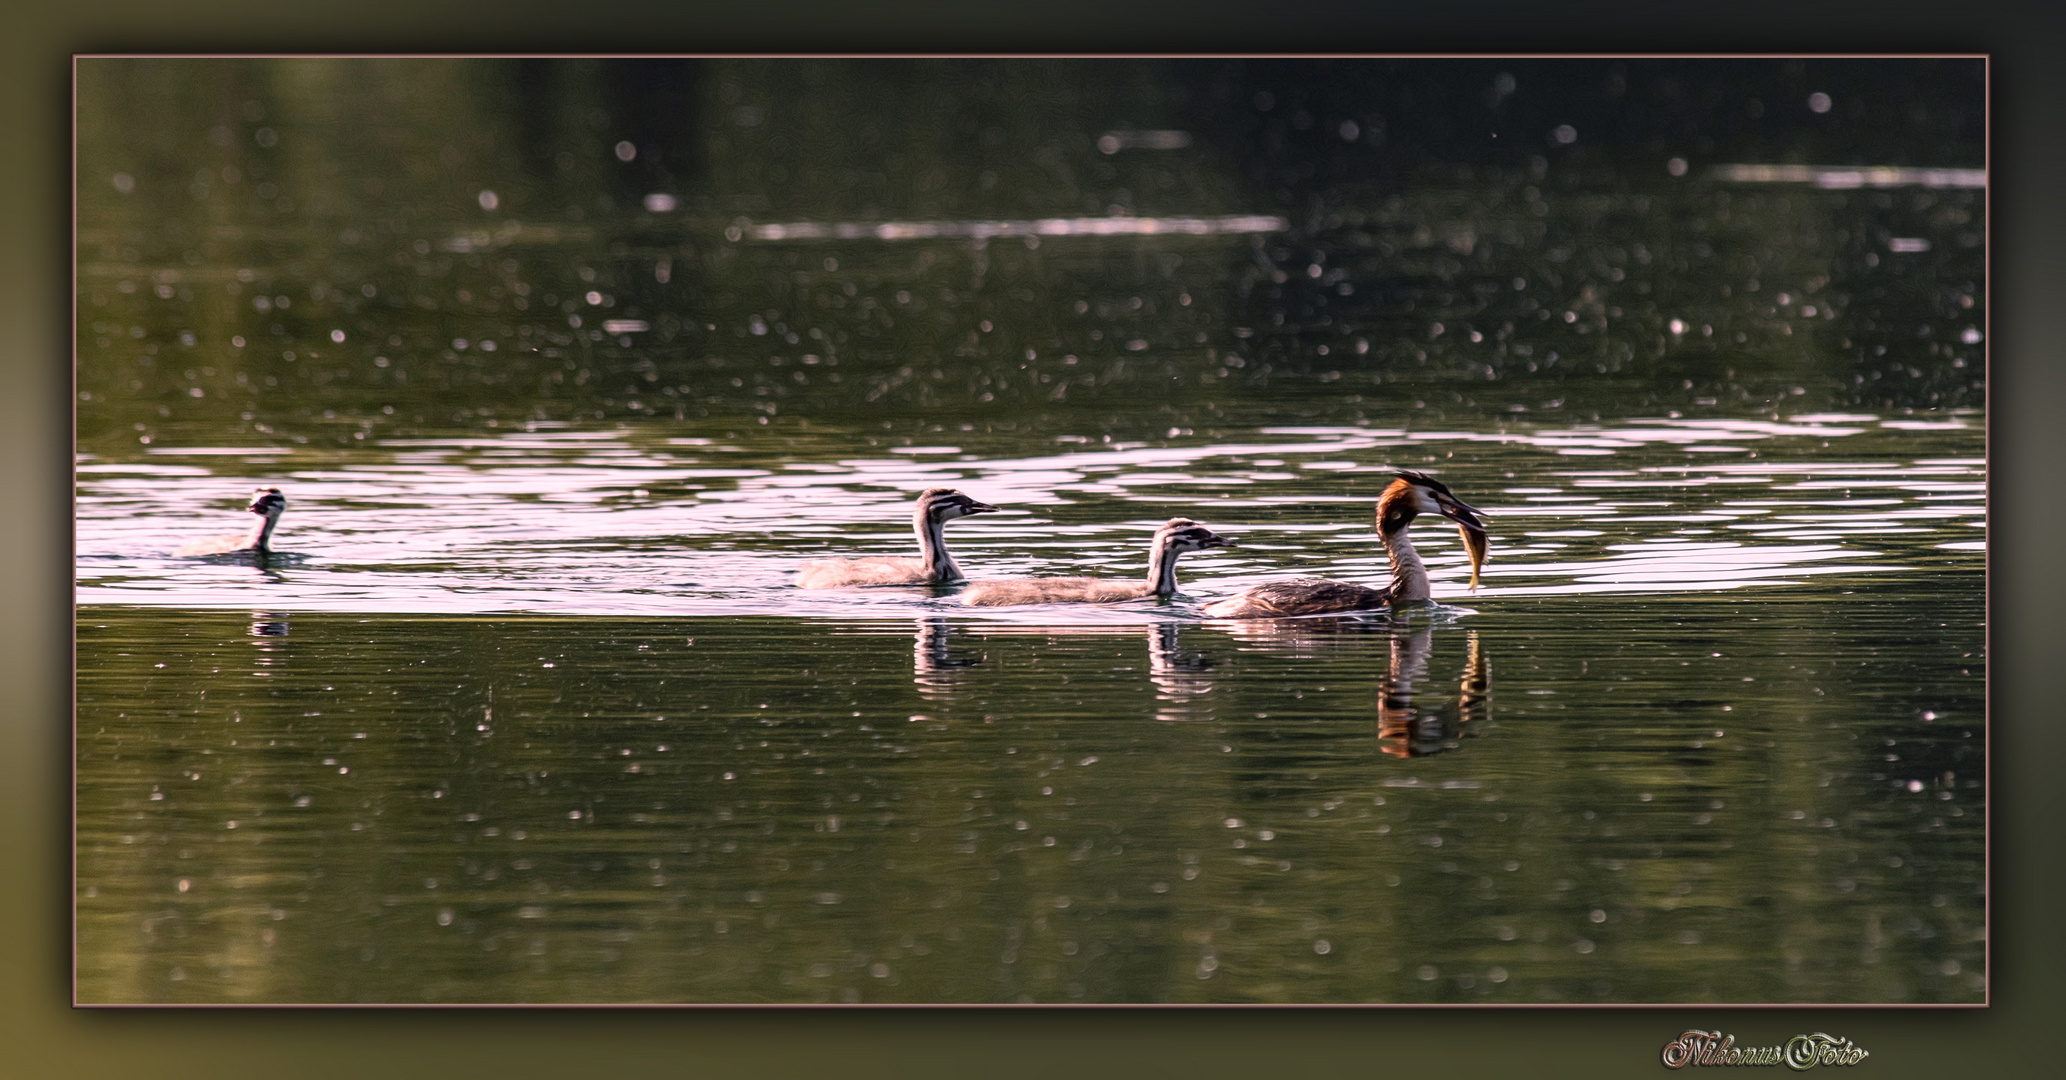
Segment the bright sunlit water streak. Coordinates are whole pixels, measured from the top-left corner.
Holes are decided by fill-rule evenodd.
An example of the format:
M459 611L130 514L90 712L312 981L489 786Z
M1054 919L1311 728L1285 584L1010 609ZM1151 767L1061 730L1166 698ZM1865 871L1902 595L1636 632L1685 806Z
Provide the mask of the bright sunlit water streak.
M1512 468L1478 492L1466 478L1451 478L1491 522L1492 554L1476 598L1598 591L1698 591L1791 583L1812 575L1906 571L1916 552L1962 541L1940 531L1984 524L1983 472L1976 458L1859 461L1847 447L1885 453L1922 434L1849 416L1848 425L1640 419L1585 432L1525 425L1497 433L1275 427L1212 443L1088 447L1035 457L997 457L955 446L891 447L888 455L789 463L709 440L658 446L634 430L513 432L503 438L411 439L370 445L352 460L298 467L296 453L267 452L228 472L232 448L201 448L199 465L81 461L79 500L80 601L215 607L274 606L417 613L770 614L877 617L908 608L964 611L936 590L793 591L788 578L802 561L830 553L910 555L909 499L924 486L958 486L1007 510L952 524L948 543L973 576L1144 573L1143 536L1165 516L1191 515L1246 542L1234 550L1187 556L1178 567L1184 594L1201 600L1296 572L1379 582L1387 568L1367 518L1390 465L1461 443L1496 443L1476 468ZM291 504L274 544L294 558L263 570L167 557L182 538L235 520L229 503L259 484L284 486ZM1720 427L1739 440L1780 441L1803 461L1635 461L1626 469L1566 470L1544 455L1581 436L1621 454L1679 447ZM1443 597L1461 596L1462 553L1450 529L1430 518L1414 533ZM1713 535L1706 525L1739 535L1651 551L1639 545ZM1871 535L1873 546L1784 542ZM1288 459L1304 467L1294 474L1259 466Z

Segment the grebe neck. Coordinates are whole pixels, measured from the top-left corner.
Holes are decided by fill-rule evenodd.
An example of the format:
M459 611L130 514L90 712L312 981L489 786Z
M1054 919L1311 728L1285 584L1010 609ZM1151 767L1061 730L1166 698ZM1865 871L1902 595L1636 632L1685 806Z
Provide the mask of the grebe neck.
M278 514L267 514L248 532L245 543L246 547L263 553L270 552L269 539L278 522Z
M1390 595L1394 603L1430 600L1430 586L1426 569L1410 540L1406 527L1401 527L1396 532L1381 534L1381 539L1387 551L1391 567Z
M1173 595L1177 590L1176 573L1177 551L1173 550L1173 544L1158 543L1151 552L1147 578L1153 595L1165 597Z
M944 521L929 512L929 507L922 506L914 516L914 526L927 574L935 582L956 582L964 580L965 576L946 548L944 540Z

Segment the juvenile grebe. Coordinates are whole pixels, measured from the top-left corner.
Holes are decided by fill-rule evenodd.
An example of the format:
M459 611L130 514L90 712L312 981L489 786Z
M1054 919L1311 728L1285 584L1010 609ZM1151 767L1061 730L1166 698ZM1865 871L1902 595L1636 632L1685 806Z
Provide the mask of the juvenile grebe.
M961 596L962 604L974 606L1062 603L1110 603L1149 597L1168 597L1176 592L1175 566L1178 555L1185 552L1232 546L1232 541L1187 518L1173 518L1156 530L1151 545L1147 579L1133 582L1083 577L1004 579L972 582Z
M1436 514L1457 522L1472 565L1471 587L1475 588L1486 548L1485 528L1476 511L1454 497L1444 483L1422 474L1402 470L1379 498L1376 512L1377 528L1391 565L1391 583L1383 590L1329 579L1301 578L1265 584L1206 605L1202 610L1206 617L1236 619L1269 618L1376 609L1400 603L1429 600L1431 594L1426 570L1408 537L1408 526L1421 513Z
M839 558L808 563L797 572L796 587L809 589L858 586L953 584L962 581L965 576L944 546L944 524L951 519L1000 509L948 488L931 488L919 494L914 514L914 526L922 553L919 559L889 557Z
M287 502L277 487L255 489L247 511L261 518L245 532L192 541L181 546L174 554L180 556L210 555L249 551L265 554L270 553L269 541Z

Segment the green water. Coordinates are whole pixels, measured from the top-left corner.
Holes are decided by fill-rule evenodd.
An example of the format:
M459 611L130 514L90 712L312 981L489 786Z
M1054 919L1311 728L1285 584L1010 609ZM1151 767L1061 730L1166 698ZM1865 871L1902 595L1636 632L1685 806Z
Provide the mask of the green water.
M76 983L80 1002L1983 1002L1986 992L1984 197L1974 189L1725 183L1622 148L1397 166L1363 120L1288 191L1283 133L1340 129L1185 65L693 64L644 72L591 64L86 61L80 74ZM971 575L1142 574L1154 524L1190 515L1241 545L1184 558L1174 600L1093 608L964 609L950 589L794 590L795 567L825 554L910 554L910 498L947 485L1007 509L949 525L948 542ZM1431 470L1490 519L1492 556L1475 591L1453 530L1418 528L1438 606L1406 616L1242 624L1201 620L1200 602L1292 573L1383 580L1370 506L1395 467ZM251 487L279 486L289 500L269 559L176 557L183 540L241 528ZM971 240L971 223L1128 221L1125 235L1068 228ZM1184 146L1103 152L1102 134L1180 129Z
M1278 637L1176 627L951 630L796 621L292 617L291 636L252 635L247 616L109 609L82 623L80 980L98 1000L351 1001L1969 1001L1982 950L1980 696L1969 683L1979 612L1973 603L1938 611L1931 645L1871 625L1899 616L1901 598L1850 596L1835 611L1809 599L1701 599L1662 619L1598 600L1533 602L1418 631L1320 625ZM1390 665L1422 634L1427 652L1417 679ZM1491 699L1475 706L1464 688L1475 648Z

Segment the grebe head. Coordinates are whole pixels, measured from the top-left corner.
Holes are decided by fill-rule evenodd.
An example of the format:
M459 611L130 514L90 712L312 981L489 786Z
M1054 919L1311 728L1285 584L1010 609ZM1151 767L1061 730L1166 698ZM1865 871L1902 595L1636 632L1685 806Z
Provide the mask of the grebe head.
M919 497L919 507L930 519L942 521L985 512L996 511L1000 508L971 498L951 488L934 488L923 491Z
M1443 482L1422 473L1400 470L1397 478L1385 489L1378 502L1378 527L1381 534L1394 535L1402 531L1420 514L1433 514L1453 520L1466 531L1479 537L1484 535L1485 527L1478 511L1457 499Z
M1213 532L1198 522L1184 518L1172 518L1157 530L1156 538L1158 546L1162 546L1173 552L1186 552L1235 546L1234 541Z
M278 488L260 488L254 490L252 499L246 509L252 513L270 518L277 518L284 509L286 501Z
M1439 515L1456 522L1469 559L1471 571L1470 588L1477 587L1488 544L1486 529L1478 511L1457 499L1442 481L1420 473L1400 469L1397 477L1386 489L1378 503L1377 528L1388 544L1402 540L1406 529L1417 515L1424 513Z

